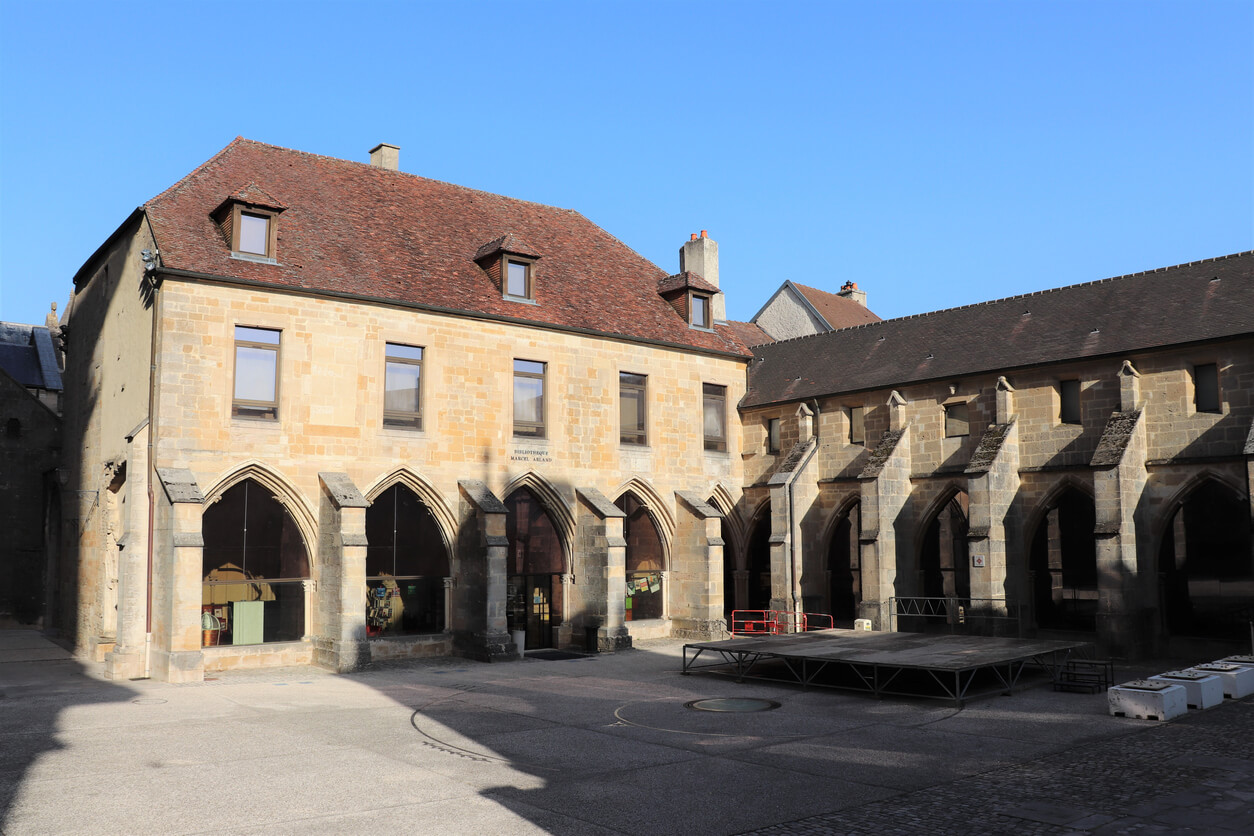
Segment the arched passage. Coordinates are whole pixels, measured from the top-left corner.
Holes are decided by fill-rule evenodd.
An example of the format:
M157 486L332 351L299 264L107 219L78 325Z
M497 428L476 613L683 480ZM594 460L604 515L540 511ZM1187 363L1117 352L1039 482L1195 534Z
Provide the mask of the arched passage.
M1096 516L1093 499L1079 489L1069 486L1047 503L1045 512L1039 519L1032 538L1029 563L1033 576L1034 607L1037 626L1041 628L1092 631L1096 630L1096 615L1098 603L1098 581L1095 533Z
M627 621L663 618L665 613L665 594L663 573L666 568L665 549L657 524L649 510L633 492L627 492L616 501L615 505L627 515L624 521L624 538L626 542L626 586L625 617Z
M965 491L957 490L947 500L939 503L925 525L920 558L920 587L923 597L948 597L969 598L970 592L967 541L969 497Z
M432 633L441 632L446 628L445 579L450 575L450 563L447 548L433 513L414 492L402 484L394 484L376 497L366 512L367 555L366 560L367 592L366 615L367 633L370 637Z
M1254 559L1252 555L1249 505L1239 493L1216 479L1208 477L1195 486L1178 506L1164 532L1158 555L1165 623L1169 632L1175 635L1217 638L1243 638L1249 612L1254 605Z
M559 534L546 508L529 487L520 487L506 497L508 554L507 561L507 622L509 631L526 631L525 649L554 647L555 631L562 623L563 603L562 576L565 572L565 559Z
M202 520L203 541L202 634L204 646L224 644L243 645L300 640L306 632L307 591L310 577L308 549L296 521L270 489L249 476L233 484L204 512Z
M770 610L772 590L770 540L771 532L771 513L769 501L760 507L752 526L746 553L746 568L748 572L748 584L745 609L754 610Z
M836 627L852 627L858 613L858 606L862 599L859 551L859 536L861 529L861 515L860 502L853 502L842 511L831 531L829 539L827 561L830 613Z

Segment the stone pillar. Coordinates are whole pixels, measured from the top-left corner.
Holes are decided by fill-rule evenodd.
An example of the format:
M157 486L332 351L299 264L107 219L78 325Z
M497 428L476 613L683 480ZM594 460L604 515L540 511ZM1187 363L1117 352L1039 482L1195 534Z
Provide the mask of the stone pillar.
M157 679L173 682L195 682L204 680L204 655L202 651L203 549L202 523L204 500L193 474L187 469L157 468L157 474L163 489L162 501L157 504L153 557L153 619L150 675Z
M507 595L507 566L506 507L480 480L460 480L459 527L456 550L458 570L453 573L460 580L454 595L453 621L454 647L462 655L483 661L505 661L518 659L518 654L508 633L506 617Z
M969 506L968 549L971 597L1005 602L1007 585L1019 589L1024 588L1023 575L1015 582L1009 583L1010 561L1007 544L1020 542L1020 532L1007 523L1012 505L1020 488L1018 426L1013 411L1013 391L1002 377L998 385L998 418L1007 417L1007 421L993 424L985 431L967 467ZM1026 573L1026 555L1017 561L1017 572ZM1005 606L993 603L994 614L1005 614Z
M672 635L685 638L710 639L719 637L726 629L723 606L723 541L721 537L721 514L695 492L677 491L676 496L680 499L671 554L671 576L674 580L670 594L672 602Z
M122 521L125 534L119 539L118 570L117 644L105 658L105 677L118 680L147 676L148 656L147 628L148 612L148 520L149 508L148 427L147 422L128 439L125 517Z
M320 472L319 479L321 490L317 552L321 571L316 622L314 626L313 657L314 664L339 672L348 672L369 666L371 658L365 620L366 588L366 554L367 548L365 513L369 504L346 473Z
M1059 508L1053 508L1046 515L1047 533L1047 549L1048 571L1050 579L1051 599L1056 606L1061 604L1063 596L1062 552Z
M896 584L899 567L913 567L913 560L903 557L911 548L911 542L898 542L896 523L911 496L910 469L910 427L906 424L905 401L894 391L889 401L893 427L884 433L859 476L861 487L862 530L859 534L863 596L858 608L860 618L870 619L874 630L890 630L892 598L897 595Z
M749 598L749 584L750 572L746 569L733 570L733 577L735 588L731 593L733 597L732 605L731 609L743 609Z
M631 640L625 621L625 582L626 543L624 532L625 513L594 488L577 489L580 516L576 551L583 583L584 607L583 623L575 625L576 629L597 628L597 651L604 652L630 648Z
M1094 480L1096 522L1095 526L1099 601L1096 619L1099 645L1106 655L1139 658L1151 652L1151 642L1156 635L1157 603L1152 592L1152 554L1138 555L1138 536L1136 511L1147 483L1145 422L1140 411L1112 413L1091 461Z

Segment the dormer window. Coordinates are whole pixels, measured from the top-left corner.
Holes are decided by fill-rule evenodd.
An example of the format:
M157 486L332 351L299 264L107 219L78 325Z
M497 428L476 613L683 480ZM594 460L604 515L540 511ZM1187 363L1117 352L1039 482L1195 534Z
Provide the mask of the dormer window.
M530 300L534 299L531 276L531 265L525 262L510 259L506 259L506 283L505 296L512 298Z
M692 293L690 300L690 323L692 327L697 328L707 329L711 328L710 309L710 297L704 294Z
M236 191L214 210L212 217L221 229L234 258L274 263L276 258L278 215L285 209L279 202L256 186L253 185Z

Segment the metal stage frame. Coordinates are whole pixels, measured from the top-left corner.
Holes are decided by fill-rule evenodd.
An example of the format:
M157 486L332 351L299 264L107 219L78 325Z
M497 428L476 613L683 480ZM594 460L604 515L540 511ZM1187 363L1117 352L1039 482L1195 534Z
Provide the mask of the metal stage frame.
M684 644L682 673L704 672L734 675L739 682L749 678L820 687L830 687L873 693L878 699L886 694L952 700L957 707L974 697L1012 693L1029 662L1054 676L1075 651L1093 647L1089 642L1000 638L979 636L837 630L771 635ZM997 686L972 692L978 676L987 672L982 681Z

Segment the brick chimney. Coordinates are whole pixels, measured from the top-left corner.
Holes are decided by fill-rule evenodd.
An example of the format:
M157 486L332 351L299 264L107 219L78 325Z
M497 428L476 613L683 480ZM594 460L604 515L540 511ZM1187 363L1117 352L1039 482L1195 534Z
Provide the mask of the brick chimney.
M719 276L718 244L707 236L707 230L701 230L700 235L692 234L690 240L681 247L679 254L679 271L695 273L716 287L720 287ZM723 323L727 321L724 296L721 292L714 295L712 302L712 313L714 321Z
M383 143L381 143L370 150L370 161L372 166L378 167L390 170L398 170L399 164L399 146Z
M846 281L837 295L850 299L865 307L867 306L866 298L867 296L866 292L858 289L858 285L854 282L850 281Z

